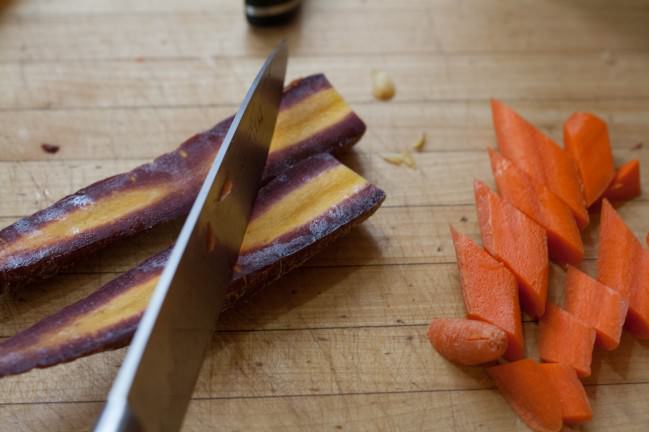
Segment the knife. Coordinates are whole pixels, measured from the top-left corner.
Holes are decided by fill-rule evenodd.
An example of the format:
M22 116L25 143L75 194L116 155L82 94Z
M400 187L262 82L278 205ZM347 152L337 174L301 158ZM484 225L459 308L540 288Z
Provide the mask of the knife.
M145 311L95 427L95 432L140 431L175 431L180 429L207 349L212 337L248 222L264 168L280 105L287 62L287 45L282 41L266 60L249 89L219 149L182 229Z

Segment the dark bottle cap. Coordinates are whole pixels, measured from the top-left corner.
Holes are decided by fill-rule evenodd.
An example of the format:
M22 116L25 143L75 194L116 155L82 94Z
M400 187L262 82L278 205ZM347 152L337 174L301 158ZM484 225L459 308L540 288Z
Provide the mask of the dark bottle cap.
M291 19L297 12L303 0L245 0L245 11L248 22L253 25L268 26L284 23Z

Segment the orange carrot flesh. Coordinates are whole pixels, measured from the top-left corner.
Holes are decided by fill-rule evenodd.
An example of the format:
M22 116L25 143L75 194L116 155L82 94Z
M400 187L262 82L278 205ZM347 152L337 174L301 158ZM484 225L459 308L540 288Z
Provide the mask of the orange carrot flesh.
M636 271L638 252L642 247L640 243L624 222L618 213L608 201L604 198L601 208L597 265L597 279L603 284L618 291L624 298L629 299L634 282L634 276ZM629 302L629 310L633 303Z
M433 319L429 325L428 334L429 340L438 353L451 362L462 365L471 366L490 362L498 359L503 356L507 348L507 334L499 328L487 322L465 319Z
M634 281L629 300L629 310L625 326L636 338L644 340L649 339L649 252L641 249L637 252L641 255L637 259Z
M579 230L571 212L565 204L543 185L535 181L521 170L516 167L511 161L492 149L488 149L492 167L498 190L503 198L544 228L547 233L549 254L552 259L561 264L569 263L577 264L583 259L584 249Z
M596 330L596 344L606 350L613 350L619 345L622 329L626 318L629 301L617 291L597 281L574 267L568 266L564 304L565 310Z
M563 422L569 424L577 424L586 422L592 420L592 409L584 388L574 369L558 363L547 363L539 365L557 392L560 402Z
M593 114L580 112L575 112L566 121L563 128L564 142L567 152L571 155L577 166L583 184L586 206L589 207L600 199L611 183L615 175L614 163L611 149L607 124Z
M590 376L592 355L596 334L595 330L569 313L552 304L547 304L545 316L540 320L538 342L539 355L544 362L560 363L575 369L578 375L584 377Z
M532 430L540 432L558 432L562 427L562 414L560 400L556 390L541 367L536 361L529 359L525 359L487 368L487 372L494 381L504 398L518 415Z
M505 264L514 275L519 283L519 296L523 310L536 319L543 315L547 298L549 266L548 262L547 239L545 230L530 218L494 193L483 183L475 180L474 184L475 200L483 245L490 254Z
M494 128L496 133L499 148L503 155L509 159L522 170L539 183L543 184L566 204L573 214L580 228L585 227L589 221L579 173L574 162L570 157L560 146L508 106L498 100L492 100L491 104Z
M632 160L622 165L616 172L613 180L608 188L604 193L604 197L610 201L627 201L639 196L641 195L640 173L639 160Z
M508 345L504 357L509 360L521 359L524 355L524 348L521 316L516 279L504 265L493 258L481 247L477 245L470 239L451 228L457 259L465 307L469 318L488 322L500 328L508 335Z

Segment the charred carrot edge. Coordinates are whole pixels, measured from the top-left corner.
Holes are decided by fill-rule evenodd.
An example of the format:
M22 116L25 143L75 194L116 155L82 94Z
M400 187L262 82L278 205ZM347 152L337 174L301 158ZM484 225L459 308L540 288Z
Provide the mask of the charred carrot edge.
M230 308L241 297L256 292L301 264L327 245L370 216L383 202L386 194L330 156L323 154L306 159L269 183L260 190L235 270L233 281L227 291L225 309ZM94 353L126 345L132 336L169 254L169 249L149 259L105 285L87 297L42 320L24 331L0 343L0 376L22 373L34 368L48 367Z
M102 180L64 198L47 208L20 220L0 232L0 288L21 285L31 280L51 276L80 257L97 250L115 241L181 216L187 213L210 164L224 137L233 117L219 123L212 128L188 139L177 149L131 171ZM314 154L339 150L353 145L364 133L366 127L322 74L294 81L285 91L264 175L266 181L302 159Z

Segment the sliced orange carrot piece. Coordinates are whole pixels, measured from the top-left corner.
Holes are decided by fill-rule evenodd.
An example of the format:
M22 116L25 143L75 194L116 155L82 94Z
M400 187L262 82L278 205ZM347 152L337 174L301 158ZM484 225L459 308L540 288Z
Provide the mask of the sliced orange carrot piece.
M493 192L483 183L476 180L474 184L475 198L483 245L490 254L504 263L517 279L520 287L519 296L523 310L536 319L543 315L547 298L549 266L548 262L547 239L545 230L530 218Z
M629 300L629 310L625 326L636 338L644 340L649 339L649 252L640 248L638 253L641 254L636 261L636 265L634 281Z
M541 368L557 392L560 402L563 422L569 424L577 424L586 422L592 420L592 409L584 388L574 369L558 363L545 363L540 365Z
M547 232L549 254L552 259L561 264L569 263L577 264L582 260L584 253L583 245L579 231L572 214L566 205L545 186L535 181L521 170L516 167L512 162L493 149L488 149L493 172L499 192L506 200L544 228Z
M566 121L563 128L564 142L567 152L571 155L577 166L582 181L586 206L589 207L603 195L615 176L615 172L607 125L603 120L590 113L574 112Z
M643 247L627 226L608 200L604 199L601 208L598 254L597 263L598 280L605 285L616 290L625 298L629 299L634 282L635 273L637 266L636 261L640 255L638 251ZM629 301L629 310L634 306Z
M428 331L429 340L438 353L451 362L468 366L478 365L496 360L503 356L507 348L507 334L500 328L487 322L468 319L459 319L443 318L441 319L433 319L430 323Z
M629 301L617 291L599 282L576 268L568 266L564 304L565 310L596 330L596 343L606 350L613 350L619 345L622 328L626 318Z
M641 194L640 173L639 160L632 160L619 167L615 174L615 176L609 187L604 193L604 197L610 201L627 201L639 196Z
M491 104L494 127L496 134L499 148L503 155L538 182L545 185L565 203L573 213L580 228L584 227L589 223L589 219L578 170L573 160L562 148L512 109L500 101L492 100Z
M451 227L452 235L456 253L465 307L469 318L488 322L500 328L506 332L508 337L508 346L504 357L509 360L515 360L524 357L523 335L517 285L515 277L504 265L493 258L481 247L464 235L460 234Z
M504 398L518 415L532 430L540 432L559 432L562 427L562 415L560 398L556 389L538 363L531 359L525 359L514 362L486 368L489 375L494 381Z
M575 369L578 375L584 377L590 376L592 355L596 334L594 329L571 314L561 309L556 305L549 303L546 308L546 313L540 321L538 341L539 354L542 360L547 362L560 363Z

